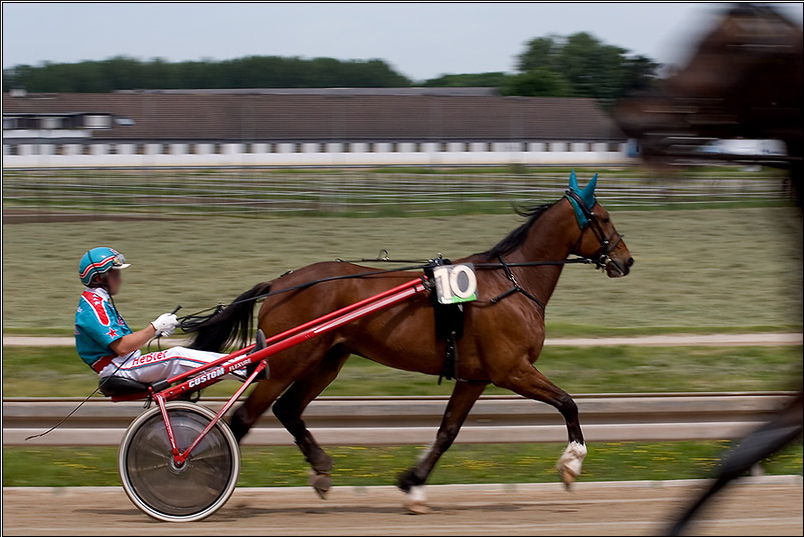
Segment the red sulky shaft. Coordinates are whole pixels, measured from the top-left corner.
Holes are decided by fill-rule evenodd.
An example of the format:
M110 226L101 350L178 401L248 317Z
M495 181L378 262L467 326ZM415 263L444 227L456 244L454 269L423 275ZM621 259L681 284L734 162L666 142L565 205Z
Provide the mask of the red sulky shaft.
M196 370L208 370L228 362L222 371L199 383L194 383L192 379L156 394L155 397L163 415L175 462L179 466L185 462L192 450L216 424L256 376L265 367L266 362L261 363L245 383L224 406L186 450L182 454L176 445L164 402L168 399L189 389L192 382L192 389L199 389L216 382L226 373L236 370L254 362L261 361L270 356L316 336L330 331L374 312L401 302L416 294L425 290L424 278L417 278L387 291L373 296L325 315L276 335L267 340L268 346L240 360L232 362L233 359L253 348L253 345L225 356L214 362L201 367ZM168 383L187 377L189 372L169 379Z

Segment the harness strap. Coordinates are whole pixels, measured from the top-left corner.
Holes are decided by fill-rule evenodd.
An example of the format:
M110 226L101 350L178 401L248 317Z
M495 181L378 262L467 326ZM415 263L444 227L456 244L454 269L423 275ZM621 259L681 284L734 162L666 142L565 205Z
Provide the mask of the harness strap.
M456 337L455 331L452 331L447 338L445 350L445 359L440 374L439 372L438 386L442 383L443 378L450 380L457 377L457 365L458 355Z
M504 269L509 280L513 283L514 287L491 299L489 303L494 304L514 293L519 292L535 303L544 311L545 309L544 304L526 290L520 286L503 256L499 253L498 257Z

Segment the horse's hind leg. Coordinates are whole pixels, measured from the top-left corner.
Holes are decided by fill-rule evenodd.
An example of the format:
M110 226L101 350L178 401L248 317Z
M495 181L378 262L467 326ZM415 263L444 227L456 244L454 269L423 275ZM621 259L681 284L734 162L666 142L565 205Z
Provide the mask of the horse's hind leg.
M312 370L303 377L292 384L288 390L277 400L272 409L277 418L293 436L297 445L316 474L311 478L310 483L319 495L324 498L331 485L330 474L333 464L332 458L321 449L301 418L302 413L309 403L319 395L337 376L341 368L350 354L348 350L341 347L335 347L329 350L323 360Z
M232 415L230 420L229 425L238 443L240 443L243 437L248 433L252 426L276 399L290 384L292 380L281 380L273 375L269 378L258 381L256 386L245 402L240 405Z
M559 410L565 420L568 432L568 446L557 463L557 468L564 484L568 487L573 483L581 471L582 463L587 452L580 425L577 406L570 395L556 386L540 372L528 362L524 361L521 368L514 371L510 371L506 378L494 382L497 386L509 389L520 395L549 404Z
M281 354L269 358L270 368L270 374L268 378L258 381L252 392L233 414L230 421L230 427L239 443L258 419L291 384L295 381L308 375L310 371L316 368L332 345L332 341L319 340L315 344L305 343L305 349L297 348L294 352L286 351Z
M408 495L407 502L408 509L413 513L422 514L429 512L423 490L423 486L429 475L442 454L451 446L470 410L487 385L485 382L473 382L457 381L449 401L434 443L420 458L417 465L403 473L398 480L398 487Z

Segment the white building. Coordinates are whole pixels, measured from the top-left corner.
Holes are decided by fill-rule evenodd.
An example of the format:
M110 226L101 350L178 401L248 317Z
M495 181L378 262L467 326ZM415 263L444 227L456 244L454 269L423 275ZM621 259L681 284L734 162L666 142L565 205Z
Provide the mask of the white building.
M183 166L301 166L472 165L614 165L632 162L626 153L626 138L609 116L590 99L521 97L501 97L488 88L359 88L353 89L155 90L94 94L3 94L3 168Z

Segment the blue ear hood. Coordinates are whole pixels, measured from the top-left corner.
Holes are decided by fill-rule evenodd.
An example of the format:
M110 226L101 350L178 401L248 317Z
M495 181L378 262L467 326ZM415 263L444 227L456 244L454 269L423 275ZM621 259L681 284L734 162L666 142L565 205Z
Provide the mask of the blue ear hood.
M578 195L584 204L586 211L581 208L576 200L570 196L567 197L573 207L579 226L583 227L588 223L588 219L585 213L591 210L596 201L594 195L598 174L596 173L584 189L579 188L576 176L572 169L569 181L569 189Z

